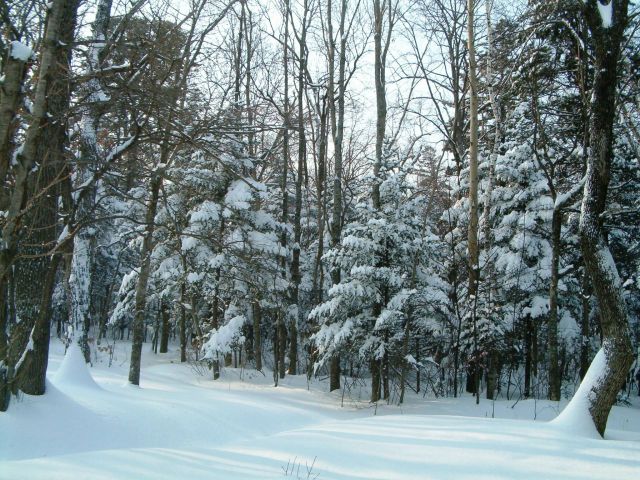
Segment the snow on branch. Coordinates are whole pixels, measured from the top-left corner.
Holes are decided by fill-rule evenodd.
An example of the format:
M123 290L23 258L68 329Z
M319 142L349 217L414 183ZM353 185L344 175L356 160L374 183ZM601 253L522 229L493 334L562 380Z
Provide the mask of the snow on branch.
M554 205L554 210L559 210L567 206L580 192L583 188L586 180L586 176L585 175L572 189L565 193L557 196Z
M32 49L26 45L14 39L10 44L9 56L13 58L22 62L26 62L34 57L34 54Z
M203 347L205 359L215 359L217 354L225 354L230 353L233 347L239 344L243 344L245 339L242 333L242 327L246 321L245 315L239 315L232 318L224 325L217 329L213 329L210 334L208 339Z
M609 3L603 5L600 0L597 0L596 2L601 19L603 28L607 29L611 27L612 23L613 11L613 0L609 0Z

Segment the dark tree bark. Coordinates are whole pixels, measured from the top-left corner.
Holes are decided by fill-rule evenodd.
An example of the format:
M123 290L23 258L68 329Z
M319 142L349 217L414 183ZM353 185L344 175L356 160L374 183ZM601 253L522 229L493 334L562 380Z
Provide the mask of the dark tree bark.
M262 339L261 334L262 312L262 308L260 304L259 300L255 300L252 305L253 311L253 345L255 361L255 367L257 371L262 371Z
M285 362L286 354L286 350L287 332L284 320L281 315L277 326L278 354L277 358L278 362L278 374L280 379L285 378L286 371Z
M525 337L524 339L525 361L524 384L524 391L523 395L525 399L531 397L531 385L533 365L533 345L534 341L532 320L530 316L525 317L524 333Z
M581 323L580 321L581 329L580 362L580 369L579 373L581 381L584 378L588 369L590 361L590 319L591 315L590 300L591 296L588 289L588 277L586 273L583 275L581 292L582 306Z
M133 326L133 336L129 375L129 382L134 385L139 385L140 379L141 356L144 337L144 331L145 327L144 322L146 310L147 288L150 272L151 255L153 250L153 234L155 230L155 219L160 189L162 182L162 172L157 169L151 181L149 202L147 208L145 219L145 229L142 249L140 270L136 286L135 299L135 306Z
M491 214L493 190L495 179L495 169L503 134L501 99L495 88L497 79L494 75L493 62L495 51L493 36L493 28L491 19L493 2L485 0L485 7L487 44L486 65L487 87L494 121L493 144L489 159L487 186L484 195L482 219L483 236L484 243L483 247L486 252L487 259L484 268L484 279L486 304L485 311L492 311L495 283L494 270L494 262L491 254L492 240L492 227ZM498 371L500 363L500 356L492 342L487 347L487 381L486 398L491 400L495 398L495 394L498 382Z
M13 140L13 136L17 127L16 116L20 103L23 97L23 83L29 68L30 61L25 61L21 58L17 58L12 55L10 51L4 63L2 73L4 78L0 92L0 181L4 182L6 178L10 163L10 158L15 146ZM13 47L9 47L11 51Z
M169 313L166 302L162 301L161 304L161 311L160 311L162 323L162 330L160 342L160 353L168 353L168 345L170 333Z
M306 54L307 48L307 35L309 7L308 1L304 0L303 4L302 23L299 41L299 49L298 58L299 62L297 102L298 112L298 157L296 177L296 199L294 215L294 242L291 267L291 279L292 283L290 303L295 306L295 312L291 312L289 322L289 374L297 374L298 352L298 324L301 319L302 312L299 295L301 276L300 267L301 239L302 227L301 223L302 217L302 190L303 178L306 167L306 159L307 153L304 116L305 84L305 77L307 66Z
M384 158L384 143L386 131L387 113L386 84L386 61L391 42L391 36L395 21L396 11L391 1L385 0L374 0L374 79L376 98L376 124L375 161L373 167L372 203L373 209L379 212L381 208L380 186L381 182L380 176L383 166ZM382 387L384 387L384 393L387 399L389 394L387 365L389 355L385 352L384 358L380 359L373 358L371 362L372 369L372 382L371 401L375 403L380 397ZM373 319L377 319L382 312L382 300L375 300L372 310ZM378 254L377 266L382 266L387 260L387 246L386 241L382 252ZM387 297L387 291L380 292L382 297ZM379 384L382 379L383 385Z
M561 230L562 226L561 222L562 216L560 209L554 209L552 216L552 236L551 240L552 246L551 277L549 295L550 300L549 303L550 310L549 314L548 331L549 365L549 399L553 401L559 401L561 392L561 372L559 367L558 348L558 303L559 265L561 234Z
M187 358L186 354L187 344L186 319L186 310L184 304L185 300L186 302L185 287L184 282L182 281L180 289L180 301L179 328L180 350L180 359L181 363L186 362ZM215 316L215 309L214 314Z
M280 186L282 198L281 220L283 224L287 224L289 220L288 177L288 173L290 157L290 132L291 126L289 98L289 21L291 12L290 1L286 0L283 14L285 18L284 31L283 56L284 80L284 95L283 120L284 124L282 166L280 182ZM274 338L274 378L277 386L277 377L284 378L285 374L285 368L284 361L286 354L286 329L284 323L283 312L278 312L276 319L276 332ZM281 246L286 250L288 243L286 231L283 230L281 237ZM281 264L281 271L282 277L286 279L286 259L283 258Z
M22 363L16 373L15 385L17 389L32 395L41 395L45 393L46 374L48 363L51 317L51 307L56 275L61 256L56 254L48 266L42 287L42 292L38 314L32 335L33 348L27 352Z
M338 64L337 95L336 93L335 66L336 44L333 32L332 10L333 2L329 0L327 9L328 21L328 38L329 80L328 84L329 96L329 108L331 115L331 125L334 149L333 206L331 224L331 245L334 249L340 242L342 227L342 211L343 147L345 98L346 44L345 28L347 8L347 0L342 0L339 31L340 45ZM330 360L330 392L340 388L340 357L337 355ZM336 268L331 271L331 278L334 285L340 283L340 269Z
M373 358L370 362L371 379L372 383L371 390L371 397L370 402L374 403L380 400L381 394L381 374L380 361Z
M473 391L476 395L476 403L479 403L479 378L481 371L479 363L479 351L477 325L477 314L479 275L478 210L478 84L476 76L475 40L474 25L474 14L475 0L467 0L467 20L469 72L469 190L468 198L469 202L469 221L467 238L469 287L468 292L470 317L473 331L473 353L470 362L474 364L473 373L473 380L474 384Z

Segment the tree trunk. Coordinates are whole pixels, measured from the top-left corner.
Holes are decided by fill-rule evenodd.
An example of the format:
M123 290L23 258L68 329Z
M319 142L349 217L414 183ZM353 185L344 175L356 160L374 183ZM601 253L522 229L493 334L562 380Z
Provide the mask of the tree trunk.
M386 126L387 105L386 98L385 61L388 44L383 45L383 25L385 8L391 8L385 0L381 6L380 0L374 0L374 21L375 25L374 34L374 63L376 102L376 126L375 159L373 170L374 175L372 193L373 209L380 210L381 205L380 192L380 171L382 167L383 157L383 148ZM391 24L387 27L391 30Z
M400 393L399 404L403 404L405 393L405 385L407 380L407 376L409 364L406 358L409 352L410 323L409 321L410 315L405 324L402 347L401 359L400 359L402 363L400 381Z
M533 350L533 333L532 320L528 315L525 320L524 345L525 362L524 383L524 398L529 398L531 395L531 386Z
M346 40L345 29L347 0L342 0L339 31L340 45L338 64L337 95L335 81L335 61L336 47L333 35L332 14L332 0L328 1L329 61L329 79L328 83L329 97L329 108L331 115L331 125L334 148L333 206L331 224L331 245L334 249L340 242L342 226L342 206L343 148L346 79L345 80L346 62ZM335 269L331 272L333 285L340 282L340 269Z
M48 363L51 317L51 304L55 283L55 279L60 259L59 255L55 255L48 267L43 284L38 316L31 334L31 339L33 343L33 348L27 351L22 362L16 372L16 388L30 395L41 395L45 393L46 383L46 374Z
M384 144L386 129L387 112L386 89L386 60L391 38L394 21L394 7L391 2L374 0L374 80L376 96L376 126L375 159L373 167L372 204L373 209L379 213L381 209L380 185L382 181L381 175L384 161ZM386 349L383 358L379 360L374 358L370 364L377 370L371 374L378 378L377 382L372 382L372 402L380 398L380 380L382 380L385 398L388 398L389 391L388 376L388 353ZM375 299L372 311L374 322L382 312L382 300ZM384 239L384 251L378 255L376 262L377 267L383 266L387 256L388 244ZM380 292L386 301L388 292ZM387 19L386 31L384 25L385 15Z
M133 325L133 336L129 375L129 382L134 385L139 385L140 377L141 358L142 346L144 338L144 322L146 310L147 290L147 286L150 274L151 255L153 250L153 235L155 228L155 219L160 190L162 183L162 171L155 171L151 182L149 203L147 205L147 209L145 219L145 231L141 255L141 260L140 270L136 286L135 299L135 309Z
M325 220L327 213L327 208L325 195L326 181L327 149L328 133L326 99L329 94L328 91L326 96L317 99L316 110L320 121L318 137L317 164L317 187L316 191L318 204L317 211L316 220L318 231L318 244L317 251L314 263L312 287L312 298L317 306L323 301L324 273L322 258L324 254Z
M479 360L479 351L477 325L477 315L479 272L478 218L478 87L476 75L475 41L474 26L474 10L475 4L474 0L468 0L467 17L469 72L469 103L470 107L469 118L470 129L469 144L469 220L468 230L469 282L468 292L470 313L473 331L473 354L472 358L476 398L476 403L480 402L478 389L480 371Z
M184 305L185 299L185 285L182 281L180 291L180 308L179 326L180 348L180 359L181 363L186 362L187 358L186 354L187 346L186 318L186 313Z
M298 157L296 177L296 199L294 217L294 242L292 255L291 272L292 287L291 292L290 305L295 307L294 311L290 312L289 327L289 374L297 374L298 344L298 324L301 319L302 312L299 295L301 276L300 270L301 236L302 229L301 225L302 205L302 187L304 172L306 168L306 143L304 113L306 58L306 47L308 1L304 0L303 5L302 22L299 45L298 100Z
M260 304L259 300L254 300L253 305L253 345L255 361L255 367L257 371L262 371L262 343L261 334L262 312L262 308Z
M588 293L588 276L586 271L583 276L581 294L582 304L581 327L580 361L580 369L579 373L581 381L584 378L589 367L590 357L590 317L591 313L590 304L590 296Z
M328 84L329 96L329 109L331 113L331 121L334 151L333 204L331 226L331 245L334 249L340 242L342 227L342 212L343 142L346 81L345 77L346 63L346 41L345 28L347 5L347 0L342 0L339 32L340 44L337 89L337 107L336 107L335 84L335 57L336 47L333 34L332 13L332 1L329 0L327 9L328 13L329 52L329 80ZM340 358L337 354L330 362L330 392L340 388ZM338 267L331 270L332 283L335 285L340 283L340 271Z
M558 304L559 263L561 234L561 219L562 217L560 209L554 209L552 216L552 236L551 240L552 244L551 277L549 293L550 302L549 303L550 308L548 327L549 367L549 399L553 401L559 401L561 392L561 373L559 368L558 349Z
M371 379L372 384L371 387L371 403L374 403L380 400L381 387L380 383L381 377L380 360L373 359L370 361Z
M416 376L416 393L419 393L421 390L421 380L420 357L420 343L419 338L415 338L415 358L418 365L417 367Z
M15 147L13 139L18 122L16 122L16 113L23 97L23 83L27 73L30 61L14 57L10 52L7 56L3 67L2 74L4 78L0 92L0 181L4 185L10 164L10 159ZM8 48L13 51L13 45ZM6 201L3 199L2 204Z
M492 350L487 358L488 362L487 371L487 388L486 397L488 400L492 400L496 398L496 392L498 388L499 370L499 354Z
M340 360L340 355L334 355L330 361L330 392L335 390L340 389L340 377L341 373Z
M492 230L491 207L493 190L495 178L495 169L502 137L502 117L500 99L496 94L495 87L495 79L493 69L493 59L495 55L491 17L493 2L488 0L485 3L485 11L487 30L487 63L486 70L489 96L495 124L493 138L493 144L489 160L487 186L484 195L482 219L484 248L486 255L486 260L484 278L486 297L485 312L491 312L493 308L493 293L495 282L493 268L493 257L491 253L492 243ZM500 357L493 342L488 345L487 366L487 389L486 393L487 399L494 399L498 378L497 371Z
M31 111L31 121L26 131L21 151L15 156L14 176L13 183L7 202L5 220L2 230L2 248L0 252L0 277L4 282L15 257L24 208L28 199L29 177L38 157L38 150L45 127L49 122L48 101L53 97L49 97L56 82L59 64L62 39L69 36L68 25L72 36L75 25L75 17L79 0L55 0L48 9L45 32L33 104ZM64 96L63 92L56 93ZM66 64L63 60L62 65Z
M389 375L390 371L390 363L388 349L384 355L382 361L382 383L383 399L388 402L390 398L390 379Z
M288 185L288 172L290 157L290 133L291 123L289 107L289 21L291 9L289 0L285 0L284 9L285 22L284 29L283 59L284 75L284 114L283 157L280 184L282 199L282 223L287 225L289 220ZM286 335L285 320L283 317L287 313L286 302L284 312L277 312L277 319L276 332L274 342L274 354L277 350L275 357L274 374L284 379L285 373L285 368L284 361L286 354ZM286 250L288 242L286 231L283 229L281 236L281 246ZM286 279L286 259L282 258L281 273L283 278Z
M279 357L278 348L278 326L277 321L275 327L273 330L272 345L273 343L273 359L274 363L273 374L274 386L278 386L279 377L278 372L278 361Z
M278 345L278 364L278 374L281 379L285 378L286 369L285 367L286 349L287 333L285 323L281 313L279 318L278 325L278 333L277 337Z
M160 353L168 353L168 345L170 333L169 312L166 303L163 301L161 301L161 306L162 328L162 333L160 343Z

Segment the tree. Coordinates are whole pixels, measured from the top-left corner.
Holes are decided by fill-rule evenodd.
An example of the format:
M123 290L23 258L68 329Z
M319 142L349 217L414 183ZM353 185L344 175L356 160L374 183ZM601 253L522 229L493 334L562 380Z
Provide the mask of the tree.
M621 47L628 21L628 0L612 0L605 5L598 0L589 0L583 5L582 14L588 26L594 50L594 73L590 111L590 149L580 217L580 236L585 265L598 301L602 334L602 345L573 399L564 412L570 412L578 409L590 417L599 434L604 435L608 416L634 358L630 340L627 309L621 281L609 247L601 216L605 208L613 158L613 126L616 114L616 95Z
M151 168L148 199L144 221L145 228L140 256L141 260L140 268L137 278L133 327L133 337L129 377L129 382L135 385L139 385L142 344L144 337L144 318L147 300L147 292L154 241L155 219L158 207L158 202L166 170L175 159L175 150L180 146L174 143L172 137L176 112L182 111L185 106L188 81L201 51L207 35L219 24L233 4L233 1L224 7L219 15L202 27L201 31L197 30L202 12L206 4L205 0L194 4L194 12L189 14L190 27L183 39L177 62L166 73L165 79L170 79L163 105L165 116L158 118L159 153ZM170 34L179 25L173 26L169 25L167 30Z
M98 76L108 35L111 12L112 0L101 0L98 5L95 19L92 25L92 37L87 58L87 75L91 77L87 86L87 104L82 115L81 152L76 169L74 190L90 188L90 192L82 196L82 201L76 206L76 222L86 222L95 206L95 185L86 186L85 183L91 183L91 178L98 167L99 158L97 132L104 103L109 101L101 86ZM90 362L90 351L88 341L89 331L91 324L90 299L91 283L91 272L95 255L95 228L82 228L75 236L73 242L73 251L69 273L70 313L70 324L77 329L81 329L82 334L78 339L85 357L85 361Z
M63 121L69 104L69 75L70 51L65 48L73 40L78 6L77 0L55 0L47 10L45 33L39 58L39 68L30 120L21 145L16 149L15 162L2 173L12 176L11 186L4 191L2 237L2 248L0 252L0 289L6 292L10 271L22 254L30 253L40 260L21 264L20 281L33 286L34 275L45 275L45 280L35 293L40 308L28 307L22 320L12 328L0 369L0 406L4 411L8 406L10 393L23 392L40 395L44 393L48 354L50 318L50 304L59 257L45 251L55 246L55 212L56 194L40 201L38 197L67 172L65 162L66 129ZM46 248L36 252L27 252L22 242L30 233L25 231L30 221L34 223L37 239ZM11 44L11 58L17 56L25 61L30 57L27 47L14 40ZM6 312L7 298L3 293L0 311ZM40 173L34 174L35 166L40 166ZM4 67L11 67L12 61L7 61ZM0 162L6 166L10 163L7 159ZM55 118L59 122L52 122L49 118ZM9 97L7 103L14 103Z
M471 367L473 379L473 385L472 392L476 394L476 403L479 403L479 385L480 371L478 354L477 321L478 286L480 269L479 262L478 223L479 219L478 214L478 82L476 76L475 36L474 23L474 12L475 4L474 0L468 0L467 15L468 50L469 62L469 119L470 123L469 144L469 214L468 237L467 241L469 278L468 298L471 305L470 312L473 334L473 357L471 361Z

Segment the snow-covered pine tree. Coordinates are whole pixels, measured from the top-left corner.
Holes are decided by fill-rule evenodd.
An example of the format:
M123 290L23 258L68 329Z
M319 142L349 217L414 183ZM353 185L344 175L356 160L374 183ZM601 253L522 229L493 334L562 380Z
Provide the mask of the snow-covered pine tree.
M313 337L318 350L316 369L323 367L339 352L343 363L367 369L371 363L377 363L382 374L377 381L384 381L384 375L391 375L390 370L398 371L408 363L415 367L415 358L409 354L407 345L412 332L425 332L427 312L438 309L444 297L441 284L434 280L429 255L440 242L431 232L431 228L424 216L425 196L415 194L416 184L411 159L401 163L396 155L387 154L380 174L380 210L373 209L365 195L355 207L352 220L344 227L342 240L338 248L331 248L323 257L330 268L342 271L340 282L329 289L327 300L313 309L309 315L311 320L318 323L319 329ZM380 314L375 314L375 304L381 305Z

